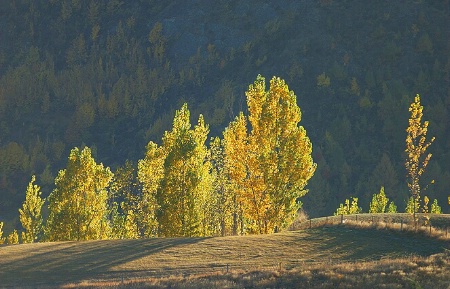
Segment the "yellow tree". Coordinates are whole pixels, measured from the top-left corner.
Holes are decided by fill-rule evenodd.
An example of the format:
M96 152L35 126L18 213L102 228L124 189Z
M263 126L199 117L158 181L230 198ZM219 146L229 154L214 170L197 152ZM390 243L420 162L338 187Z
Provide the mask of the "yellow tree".
M3 237L3 227L4 223L2 222L0 222L0 245L4 244L5 240L5 237Z
M50 241L65 240L89 240L106 238L109 233L109 226L106 220L108 211L107 206L108 194L106 190L112 180L113 174L108 167L105 168L101 163L97 164L91 155L91 151L87 146L82 150L76 148L72 149L69 156L66 169L59 171L58 175L55 180L55 188L48 198L49 204L49 214L45 229L46 238Z
M382 186L379 193L378 194L374 194L369 206L369 213L384 213L389 200L389 198L387 198L385 194L384 187Z
M314 173L316 166L312 159L312 145L303 127L298 125L301 119L301 113L297 103L295 94L291 91L282 79L275 77L271 78L269 90L266 90L265 78L259 75L254 83L250 86L246 93L249 114L248 118L251 130L248 134L244 128L247 126L245 117L242 115L231 125L236 127L242 136L225 144L233 146L226 149L227 157L231 157L227 153L241 153L228 165L231 167L236 166L237 176L230 175L231 179L241 188L236 192L240 195L239 199L243 204L244 214L247 219L247 226L250 232L259 233L269 233L285 227L293 220L300 206L298 199L307 193L305 186Z
M42 231L42 225L43 221L42 212L42 207L45 201L45 200L41 198L41 194L40 187L34 184L35 180L35 176L33 175L29 184L27 188L25 200L22 206L19 210L19 216L22 226L25 230L25 232L22 232L22 243L33 243L39 238Z
M431 153L426 154L426 151L435 139L433 136L428 142L426 139L429 122L427 121L422 121L423 111L423 107L420 103L420 96L416 95L413 103L411 103L409 110L411 114L409 120L409 124L406 130L407 134L406 139L406 160L405 165L407 173L407 181L409 190L414 201L414 209L413 207L414 220L417 220L415 215L419 208L416 208L421 192L420 179L426 168L432 155Z
M147 146L146 154L144 159L138 162L138 178L143 187L142 197L138 204L139 212L142 222L142 226L144 230L144 235L148 237L157 235L158 223L156 213L159 208L156 197L158 189L160 188L160 184L164 176L164 163L166 155L165 151L154 142L150 141Z
M244 233L244 217L251 218L251 214L249 214L249 209L244 208L250 198L251 198L246 181L248 173L248 152L247 154L248 143L247 120L242 111L229 125L224 131L223 133L224 173L229 183L227 190L229 191L230 197L230 202L232 218L232 234L235 235L240 231L241 234ZM244 216L244 210L245 212L247 216Z
M209 231L205 226L206 222L205 205L210 199L212 187L212 179L210 175L211 164L207 161L208 151L205 144L209 130L205 124L201 114L197 125L191 130L190 117L190 113L186 104L184 104L181 109L177 111L174 118L172 131L166 132L163 137L163 148L165 152L164 167L164 174L162 179L156 196L158 205L158 212L157 216L159 228L159 233L163 236L194 236L209 235Z

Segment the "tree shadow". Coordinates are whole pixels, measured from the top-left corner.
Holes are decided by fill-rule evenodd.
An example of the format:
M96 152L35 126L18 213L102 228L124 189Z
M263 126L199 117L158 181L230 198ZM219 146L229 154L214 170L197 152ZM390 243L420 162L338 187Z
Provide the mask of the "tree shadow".
M325 238L328 236L328 241L320 245L318 249L328 253L332 256L339 256L340 261L351 261L378 260L386 258L396 258L413 256L428 256L445 251L445 248L449 248L449 242L443 241L412 233L365 228L351 228L339 226L333 227L326 227L319 229Z
M119 279L124 274L136 274L141 269L115 271L113 268L131 261L150 256L169 248L194 244L207 238L156 238L154 239L118 240L76 242L63 242L28 244L3 247L0 252L0 280L2 280L2 286L26 286L44 284L58 284L84 281L82 280L114 276Z

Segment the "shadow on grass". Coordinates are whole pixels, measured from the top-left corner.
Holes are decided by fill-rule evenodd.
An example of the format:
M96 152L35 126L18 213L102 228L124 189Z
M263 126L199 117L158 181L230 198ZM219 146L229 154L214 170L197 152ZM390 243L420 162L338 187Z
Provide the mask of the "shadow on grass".
M126 271L115 272L112 268L143 257L152 255L172 247L193 244L206 238L170 238L165 239L156 238L154 239L118 240L75 242L64 242L29 244L8 246L0 248L0 280L2 280L2 286L26 286L44 284L58 284L70 282L78 282L85 279L100 278L112 274L136 274L139 268Z
M340 256L338 261L353 261L376 260L387 258L395 258L413 256L427 256L443 252L450 247L448 242L430 238L409 232L400 232L367 228L351 228L343 226L334 226L312 229L310 231L315 231L327 240L318 246L318 250L329 253L332 256Z

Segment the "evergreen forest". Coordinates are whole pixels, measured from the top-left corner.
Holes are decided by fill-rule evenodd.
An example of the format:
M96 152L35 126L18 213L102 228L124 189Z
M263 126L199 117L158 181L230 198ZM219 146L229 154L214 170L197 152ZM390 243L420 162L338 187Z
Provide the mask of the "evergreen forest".
M147 0L126 1L80 0L4 0L0 6L0 222L4 222L3 232L9 233L28 224L22 240L35 241L33 227L44 217L49 240L103 238L105 234L126 238L142 236L187 236L243 233L244 222L248 233L267 233L285 227L300 206L312 217L332 215L345 199L357 198L364 212L369 212L373 195L383 190L383 196L396 203L398 211L405 211L410 197L405 166L405 149L410 105L419 93L425 121L429 121L427 136L436 138L427 150L433 154L421 179L429 199L440 203L443 213L449 213L450 171L450 5L448 0L362 1L351 0L265 1ZM305 165L289 172L299 177L283 189L275 186L284 182L264 170L251 155L263 155L267 164L272 160L268 148L285 164L277 167L279 173L292 167L282 149L258 135L258 125L277 117L259 115L257 98L273 88L285 98L273 104L286 107L282 116L296 124L282 124L302 141L295 144L290 139L283 144L291 157ZM227 168L237 187L243 188L246 182L260 189L256 205L239 207L249 190L243 189L239 196L230 196L218 201L225 191L221 180L224 155L239 157L247 153L248 167L255 166L268 183L261 184L259 178L243 180L238 168ZM75 188L80 182L85 185L73 194L83 195L90 210L80 208L74 227L61 227L61 219L65 188ZM47 199L42 214L26 221L19 210L29 194ZM188 186L206 188L217 194L213 204ZM163 208L176 205L184 213L181 219ZM181 202L166 193L178 191L189 194ZM180 172L186 172L182 189L175 188ZM265 194L276 200L280 208L268 206ZM105 214L112 220L108 232L103 230ZM243 135L244 147L226 145L237 141ZM307 153L305 158L293 153L295 146ZM290 196L286 200L275 194L281 190ZM84 175L77 171L79 167L92 169ZM86 193L90 191L97 192L91 199ZM301 196L301 201L292 202L294 196ZM224 204L233 211L222 210ZM75 226L87 222L89 226Z

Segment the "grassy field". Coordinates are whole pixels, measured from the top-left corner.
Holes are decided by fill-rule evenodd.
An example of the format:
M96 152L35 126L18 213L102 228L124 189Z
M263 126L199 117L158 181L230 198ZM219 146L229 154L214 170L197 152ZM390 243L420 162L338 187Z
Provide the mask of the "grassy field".
M290 288L295 285L301 288L366 288L367 283L373 288L413 288L450 288L450 265L449 242L407 232L340 226L326 226L317 228L260 236L201 238L188 238L92 241L86 242L62 242L15 245L0 247L0 286L11 287L57 287L74 288L79 287L132 288Z

